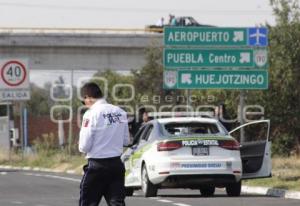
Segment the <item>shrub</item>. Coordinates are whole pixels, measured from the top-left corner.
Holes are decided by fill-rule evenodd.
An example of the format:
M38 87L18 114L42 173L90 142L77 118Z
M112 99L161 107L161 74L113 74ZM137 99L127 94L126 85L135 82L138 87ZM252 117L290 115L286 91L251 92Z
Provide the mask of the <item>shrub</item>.
M295 145L294 144L294 137L293 137L289 135L285 134L280 137L275 138L272 143L272 153L275 155L286 157L290 156L291 152L292 151L293 151Z

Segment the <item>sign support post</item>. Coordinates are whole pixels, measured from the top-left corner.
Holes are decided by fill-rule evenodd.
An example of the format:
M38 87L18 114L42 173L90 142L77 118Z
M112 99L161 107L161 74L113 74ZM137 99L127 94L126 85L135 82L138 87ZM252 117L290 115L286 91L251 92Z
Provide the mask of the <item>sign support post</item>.
M243 90L240 91L239 107L240 112L239 113L239 117L240 125L243 125L245 123L244 118L244 113L245 97L245 91ZM245 133L244 128L241 128L240 138L240 142L243 143L245 142Z
M190 112L190 105L191 107L190 98L190 90L188 89L186 90L187 100L186 101L187 107L186 111L189 112Z
M71 148L73 139L72 135L74 134L72 134L73 130L72 125L73 127L72 123L72 119L74 118L70 118L69 126L68 143L68 151L70 155L72 151L72 146ZM70 109L70 113L71 111L70 115L73 116L72 111L73 113L72 105L73 107L73 100L72 96L69 103ZM73 90L73 68L71 71L71 90Z
M20 116L20 136L21 144L23 152L22 155L28 150L27 145L28 147L28 135L27 130L28 126L27 117L27 109L24 105L22 101L31 99L30 98L30 89L29 74L28 59L20 58L14 58L12 59L0 59L0 101L21 101L17 106L19 106Z
M28 154L29 150L28 143L28 114L26 106L23 109L23 132L24 138L23 136L24 140L24 150L25 154Z

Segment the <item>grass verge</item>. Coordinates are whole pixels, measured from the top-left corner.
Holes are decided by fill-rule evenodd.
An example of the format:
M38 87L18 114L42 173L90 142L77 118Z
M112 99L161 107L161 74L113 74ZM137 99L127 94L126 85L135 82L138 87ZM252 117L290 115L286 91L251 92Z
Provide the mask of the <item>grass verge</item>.
M25 154L21 153L16 153L4 154L0 154L0 165L8 165L24 167L30 167L34 168L36 167L52 169L58 171L65 172L69 170L73 170L80 175L82 171L82 166L87 162L82 155L78 154L73 155L69 155L66 150L56 149L52 149L50 150L44 150L32 153Z
M272 178L257 179L244 181L245 186L246 185L253 186L259 186L270 187L289 190L293 190L300 191L300 158L295 156L293 157L285 158L277 157L273 157L272 160Z

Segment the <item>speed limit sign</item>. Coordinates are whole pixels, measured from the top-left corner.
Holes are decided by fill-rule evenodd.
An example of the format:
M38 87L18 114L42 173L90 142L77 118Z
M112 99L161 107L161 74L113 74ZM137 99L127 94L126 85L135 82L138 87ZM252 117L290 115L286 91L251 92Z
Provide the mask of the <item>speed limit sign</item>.
M29 77L28 60L24 59L11 59L7 60L3 59L4 60L0 59L0 69L1 67L0 74L0 101L6 101L25 100L29 100L30 98L30 90Z
M9 86L13 86L12 87L21 85L25 81L27 74L26 68L23 63L22 63L19 61L12 60L7 62L3 65L3 66L1 70L1 76L3 80L3 82Z

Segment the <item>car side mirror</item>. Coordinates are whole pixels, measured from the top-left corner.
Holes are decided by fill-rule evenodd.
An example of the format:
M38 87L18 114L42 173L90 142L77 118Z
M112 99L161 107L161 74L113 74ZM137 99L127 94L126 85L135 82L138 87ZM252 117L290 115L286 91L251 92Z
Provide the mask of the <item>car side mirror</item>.
M131 148L136 145L137 145L139 139L137 138L132 140L131 140L129 144L127 145L122 146L126 148Z

